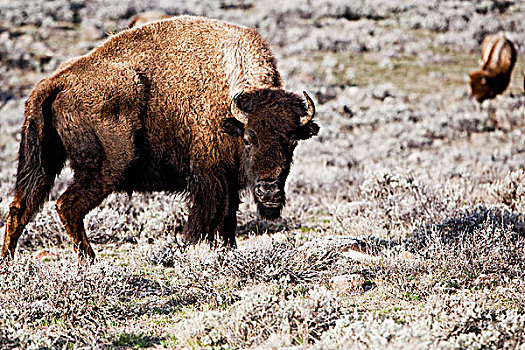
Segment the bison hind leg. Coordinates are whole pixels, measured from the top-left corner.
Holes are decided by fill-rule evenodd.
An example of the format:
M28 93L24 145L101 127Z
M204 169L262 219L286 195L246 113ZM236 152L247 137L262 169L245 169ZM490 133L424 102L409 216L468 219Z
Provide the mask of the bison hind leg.
M35 215L46 200L51 190L56 174L47 174L42 177L38 183L33 189L31 195L32 199L31 203L27 201L27 196L22 190L16 191L14 200L10 205L6 223L5 233L1 256L3 258L13 258L17 243L25 227L34 215Z
M102 181L82 176L75 176L74 181L58 199L56 205L56 209L76 252L81 260L87 259L92 263L95 258L95 254L88 240L85 230L83 221L86 214L99 205L107 196L111 191L104 185Z
M31 123L22 136L14 199L10 205L6 223L4 240L1 254L1 258L13 258L18 241L25 227L35 214L36 215L48 198L56 177L62 169L65 161L65 156L63 146L54 130L50 129L49 122L44 125L44 138L40 141L35 141L38 137L38 132ZM45 107L50 103L46 102Z

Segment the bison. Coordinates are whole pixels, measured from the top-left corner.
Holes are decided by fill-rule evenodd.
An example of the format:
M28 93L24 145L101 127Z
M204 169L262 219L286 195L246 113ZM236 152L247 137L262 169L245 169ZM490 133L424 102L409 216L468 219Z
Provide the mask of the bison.
M508 39L504 32L500 32L494 35L487 36L482 43L482 67L480 70L470 73L470 84L472 92L472 96L480 103L487 99L492 99L497 95L503 93L510 83L511 74L517 58L517 51L512 41Z
M215 246L218 242L235 247L236 215L240 202L239 191L250 188L262 218L274 219L279 216L285 202L284 188L297 142L317 135L319 127L313 120L315 108L311 98L283 90L275 59L266 43L256 30L201 17L183 16L154 22L118 33L86 55L66 63L51 76L39 82L32 91L25 105L25 117L22 129L14 198L9 208L2 257L12 257L23 229L47 199L55 179L67 159L74 174L69 186L56 202L56 209L79 258L93 260L95 255L86 235L82 218L112 192L134 192L167 191L184 193L188 200L189 214L183 229L183 237L190 242L206 241Z

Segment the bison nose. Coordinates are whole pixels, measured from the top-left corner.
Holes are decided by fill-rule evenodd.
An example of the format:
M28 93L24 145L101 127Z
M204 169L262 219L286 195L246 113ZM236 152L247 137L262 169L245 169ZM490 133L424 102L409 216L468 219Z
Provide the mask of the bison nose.
M277 181L259 181L255 186L255 195L259 201L264 203L271 202L279 202L282 198L283 193Z

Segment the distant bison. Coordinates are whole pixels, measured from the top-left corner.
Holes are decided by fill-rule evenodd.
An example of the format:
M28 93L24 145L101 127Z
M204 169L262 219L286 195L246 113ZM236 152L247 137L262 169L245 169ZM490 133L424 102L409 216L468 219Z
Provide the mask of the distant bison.
M170 16L163 12L157 11L147 11L138 14L132 17L128 23L127 28L131 28L136 27L153 21L170 18Z
M517 51L512 41L506 37L505 33L499 32L498 34L487 36L482 43L482 66L481 70L470 73L470 83L473 97L479 102L483 102L484 100L493 98L497 95L503 93L510 83L511 75L517 56Z
M213 244L218 236L226 246L235 246L236 214L240 203L239 190L250 187L260 214L263 218L274 219L278 217L285 202L284 188L297 142L317 134L319 127L312 119L316 108L305 92L306 103L299 95L283 90L275 59L261 36L254 30L200 17L183 16L155 22L119 33L107 40L103 45L84 56L64 64L50 77L43 80L36 85L26 103L14 197L8 212L2 257L13 256L18 239L24 228L46 200L56 177L67 159L74 173L73 181L56 202L57 212L79 256L93 260L95 256L85 233L83 217L113 191L142 192L166 190L185 193L190 202L188 220L183 229L183 235L190 242L207 241Z

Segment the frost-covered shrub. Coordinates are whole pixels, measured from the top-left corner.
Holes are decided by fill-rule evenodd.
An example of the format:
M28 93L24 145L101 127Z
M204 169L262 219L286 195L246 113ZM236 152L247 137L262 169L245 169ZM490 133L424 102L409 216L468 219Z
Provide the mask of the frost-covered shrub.
M504 178L496 181L490 185L489 190L496 200L497 202L501 202L508 206L512 210L523 213L525 212L525 172L522 168L512 172L511 172Z
M187 343L205 346L216 346L227 344L244 348L270 342L274 346L298 345L317 341L325 331L332 327L340 316L340 309L337 300L333 294L324 287L316 287L301 293L289 295L276 294L265 291L249 290L244 296L242 300L237 302L226 312L208 311L200 312L194 317L181 325L180 339Z
M448 212L456 206L454 197L444 195L447 193L440 189L433 187L430 182L420 180L415 177L405 173L392 171L387 169L383 169L376 172L367 177L360 187L360 192L370 205L370 214L375 216L379 227L408 230L411 226L430 221Z

